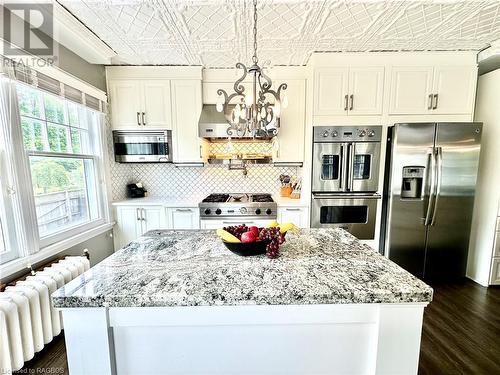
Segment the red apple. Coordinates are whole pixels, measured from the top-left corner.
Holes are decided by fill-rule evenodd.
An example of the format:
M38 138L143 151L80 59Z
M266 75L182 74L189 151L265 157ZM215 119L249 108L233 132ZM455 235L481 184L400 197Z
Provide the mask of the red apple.
M256 239L259 235L259 228L255 226L250 226L248 230L248 231L253 233L254 237L256 237Z
M241 242L244 243L255 242L258 237L254 235L255 234L251 231L247 231L241 235Z

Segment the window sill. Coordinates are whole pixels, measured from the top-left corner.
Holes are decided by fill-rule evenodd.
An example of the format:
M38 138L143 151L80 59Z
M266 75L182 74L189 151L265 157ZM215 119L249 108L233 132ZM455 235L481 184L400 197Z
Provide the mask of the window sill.
M110 223L106 223L58 242L43 248L38 252L27 257L17 258L2 265L0 265L0 280L3 280L13 274L26 268L26 264L35 264L43 261L69 248L112 229L114 225L114 221Z

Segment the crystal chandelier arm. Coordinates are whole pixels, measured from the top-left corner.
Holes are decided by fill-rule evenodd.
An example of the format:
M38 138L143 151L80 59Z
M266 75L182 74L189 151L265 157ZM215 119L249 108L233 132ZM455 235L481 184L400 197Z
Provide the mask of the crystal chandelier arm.
M287 85L286 83L283 83L278 87L277 92L278 97L281 97L281 90L286 90L288 86Z
M245 65L239 62L236 65L237 68L239 68L243 69L243 73L241 77L234 83L234 91L239 94L243 95L245 88L241 83L246 77L247 75L247 69Z
M260 87L266 92L272 85L272 81L264 72L262 68L259 73L260 73L258 77ZM264 82L261 82L261 78L265 79L264 80Z

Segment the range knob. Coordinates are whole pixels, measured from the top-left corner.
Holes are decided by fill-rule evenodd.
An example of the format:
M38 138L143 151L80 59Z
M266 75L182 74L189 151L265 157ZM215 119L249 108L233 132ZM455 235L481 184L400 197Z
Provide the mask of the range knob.
M209 215L211 212L212 211L208 208L204 210L204 213L207 215Z
M332 133L332 137L337 137L338 136L338 132L334 130Z
M375 136L375 131L374 130L370 130L368 133L368 137L372 137Z
M269 215L273 212L272 211L271 209L267 209L266 212L267 215Z
M222 213L221 209L216 209L215 213L218 215L220 215Z
M258 208L255 210L255 214L260 215L261 214L261 210L262 209Z
M328 137L329 133L328 131L324 131L323 133L323 137Z
M240 208L240 213L245 214L247 213L247 208L243 207Z
M359 133L359 137L364 137L366 135L366 131L365 130L361 130Z

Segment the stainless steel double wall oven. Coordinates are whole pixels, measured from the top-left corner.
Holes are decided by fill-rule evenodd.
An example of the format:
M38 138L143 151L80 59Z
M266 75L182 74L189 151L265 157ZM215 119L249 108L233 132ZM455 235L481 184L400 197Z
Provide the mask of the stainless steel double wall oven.
M343 227L360 239L371 240L375 238L375 229L377 205L380 197L377 193L379 181L380 153L382 126L316 126L313 131L313 149L312 202L311 226L316 228L329 227Z

